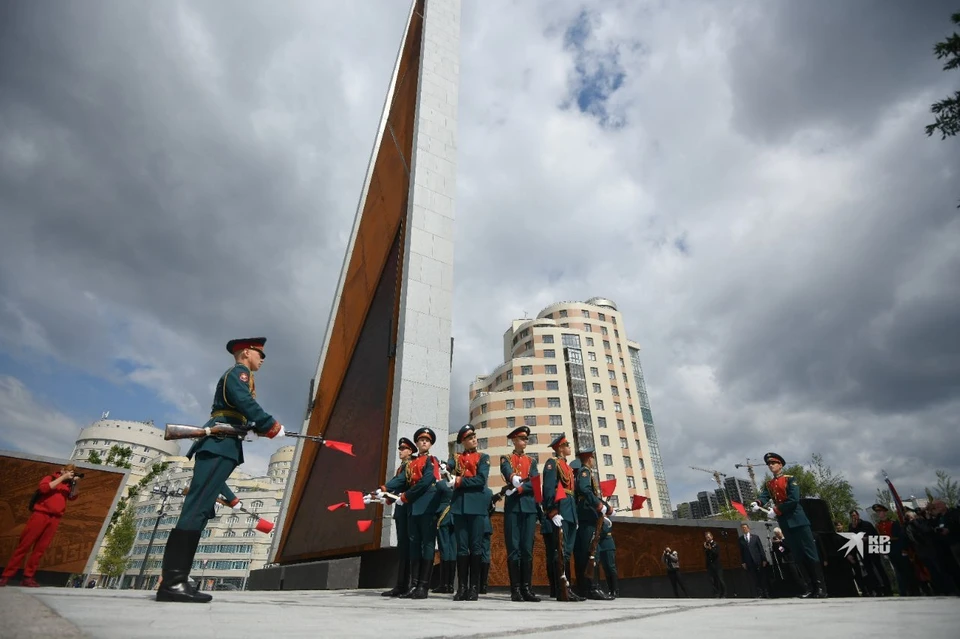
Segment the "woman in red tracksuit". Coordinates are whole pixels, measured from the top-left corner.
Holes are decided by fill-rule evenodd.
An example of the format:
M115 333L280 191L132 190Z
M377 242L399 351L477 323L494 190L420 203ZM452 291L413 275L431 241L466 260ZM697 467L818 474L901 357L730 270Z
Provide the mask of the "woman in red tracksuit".
M42 557L52 541L66 508L66 503L77 498L75 493L71 494L75 471L74 464L68 464L60 471L52 475L44 477L39 484L39 498L33 507L33 511L24 528L17 546L0 579L0 586L5 586L9 580L20 568L25 556L29 555L27 560L21 585L25 587L39 587L34 577Z

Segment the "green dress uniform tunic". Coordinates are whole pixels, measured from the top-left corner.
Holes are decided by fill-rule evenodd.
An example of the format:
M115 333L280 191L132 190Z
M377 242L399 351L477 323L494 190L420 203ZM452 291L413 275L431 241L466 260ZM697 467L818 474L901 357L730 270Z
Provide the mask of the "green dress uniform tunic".
M487 486L490 463L489 455L476 451L456 454L447 464L454 477L453 496L451 504L457 541L458 565L458 596L455 600L476 600L480 586L485 521L489 520L488 512L491 496Z
M597 532L597 526L602 524L602 512L607 508L602 501L600 491L594 474L589 467L581 466L577 471L576 485L575 490L579 525L576 535L574 555L577 574L577 585L582 594L592 599L608 599L599 589L594 581L592 574L587 574L587 564L593 539Z
M537 505L534 497L532 479L539 476L536 460L524 453L514 452L501 458L500 468L501 474L508 486L513 486L515 476L520 483L512 494L506 495L504 507L504 532L511 586L511 596L512 600L540 601L531 590L534 539L537 514Z

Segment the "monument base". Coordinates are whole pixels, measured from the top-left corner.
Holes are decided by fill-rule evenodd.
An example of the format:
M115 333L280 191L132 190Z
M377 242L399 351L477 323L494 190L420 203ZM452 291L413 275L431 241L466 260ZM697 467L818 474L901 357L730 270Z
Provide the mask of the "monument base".
M363 553L357 556L284 565L275 565L251 571L246 584L246 590L332 590L366 588L380 588L389 589L395 585L398 567L398 552L394 547Z

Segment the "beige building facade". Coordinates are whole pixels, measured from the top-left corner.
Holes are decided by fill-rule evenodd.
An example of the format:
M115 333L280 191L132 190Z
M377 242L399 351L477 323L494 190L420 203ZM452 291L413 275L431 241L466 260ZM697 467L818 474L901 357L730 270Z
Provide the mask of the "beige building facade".
M623 318L612 300L593 298L584 302L559 302L546 307L533 319L514 320L503 336L504 362L487 375L477 377L470 387L470 422L477 431L480 448L491 456L490 488L496 492L505 484L499 472L499 458L513 450L506 434L522 424L530 427L531 435L527 451L536 457L540 468L553 453L548 444L561 432L575 443L575 451L586 446L595 447L600 480L617 479L617 486L610 503L616 508L628 508L635 493L648 498L642 510L618 513L624 516L668 517L672 514L651 417L644 423L650 411L642 376L634 374L641 346L627 339ZM450 439L450 449L455 449L455 432Z

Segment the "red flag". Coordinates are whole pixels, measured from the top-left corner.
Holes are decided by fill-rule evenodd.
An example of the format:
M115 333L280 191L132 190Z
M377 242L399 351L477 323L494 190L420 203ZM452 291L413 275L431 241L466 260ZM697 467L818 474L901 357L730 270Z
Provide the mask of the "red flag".
M599 485L601 493L604 498L610 498L613 494L616 488L617 479L615 478L611 480L601 481Z
M892 498L893 496L899 522L904 525L906 511L899 495L886 473L882 470L885 480L890 490Z
M644 503L647 499L647 497L640 495L633 495L631 503L631 510L638 510L642 508Z
M738 511L741 515L745 516L747 515L746 510L743 504L735 501L731 501L732 507Z
M349 508L352 510L363 510L365 507L363 500L364 493L361 491L346 491L348 498Z
M330 448L334 449L352 456L355 456L353 450L353 445L349 443L342 442L329 440L324 440L324 445Z
M255 527L259 531L268 534L273 530L274 524L264 519L259 519Z
M358 520L357 523L358 530L361 532L366 532L371 526L373 522L372 520Z
M329 511L333 511L343 507L347 507L349 504L346 502L339 502L341 503L333 504L327 507Z
M530 478L532 486L534 497L536 503L542 503L543 498L541 477L538 475Z

